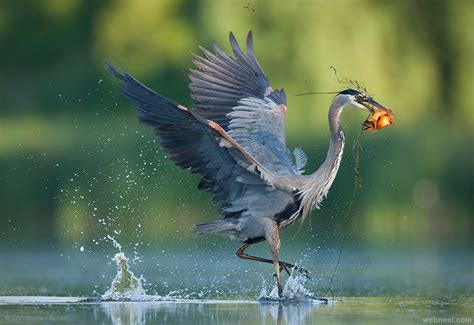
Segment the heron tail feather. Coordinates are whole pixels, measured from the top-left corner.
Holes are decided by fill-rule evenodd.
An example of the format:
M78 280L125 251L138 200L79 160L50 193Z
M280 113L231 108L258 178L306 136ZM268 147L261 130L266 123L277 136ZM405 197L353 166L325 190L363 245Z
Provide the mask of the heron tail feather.
M203 224L199 224L194 226L194 230L196 234L214 234L231 235L238 231L238 227L237 224L231 221L223 220L217 220L212 222Z

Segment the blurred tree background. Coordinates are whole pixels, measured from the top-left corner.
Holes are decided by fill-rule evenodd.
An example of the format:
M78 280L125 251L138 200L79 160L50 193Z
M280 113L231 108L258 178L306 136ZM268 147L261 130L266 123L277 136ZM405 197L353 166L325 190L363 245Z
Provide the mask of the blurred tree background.
M109 233L142 240L152 244L164 239L194 240L190 225L218 218L217 210L210 202L210 195L196 190L198 177L173 166L155 142L152 130L137 125L137 112L118 91L117 83L102 69L104 57L120 64L153 89L186 105L192 106L187 85L192 52L199 53L198 44L208 48L215 42L228 51L228 32L233 31L242 43L249 30L253 30L256 53L274 88L284 87L288 97L287 141L291 148L299 144L307 152L310 162L306 172L313 172L325 158L328 142L327 110L331 99L330 95L296 97L298 93L313 91L335 91L348 87L337 81L330 66L335 66L343 75L362 82L376 99L393 109L398 118L396 125L380 132L364 134L361 167L363 183L352 204L354 159L351 147L366 116L358 111L346 111L342 117L348 143L340 172L321 210L316 210L297 235L304 239L314 235L321 245L356 242L369 246L420 248L470 247L473 236L473 160L474 112L473 108L474 34L470 26L474 20L474 3L470 1L247 1L182 1L178 0L134 1L25 0L0 3L0 166L0 241L3 248L67 246L98 243ZM285 232L291 238L298 229L298 224Z

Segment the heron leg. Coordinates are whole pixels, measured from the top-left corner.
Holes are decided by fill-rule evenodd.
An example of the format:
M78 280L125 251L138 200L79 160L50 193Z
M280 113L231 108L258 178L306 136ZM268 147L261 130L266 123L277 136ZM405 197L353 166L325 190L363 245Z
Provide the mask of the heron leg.
M246 254L245 250L253 244L244 243L237 251L236 254L239 258L251 260L261 262L272 264L273 264L273 260ZM309 273L310 272L305 269L283 261L279 261L280 268L279 272L284 271L290 276L291 274L290 269L294 269L310 279Z
M275 267L275 272L279 297L281 298L283 293L283 288L281 282L280 270L281 268L279 259L280 245L279 228L277 224L273 223L269 229L267 229L266 238L271 252L272 258L273 263Z
M272 264L273 264L273 260L265 258L255 256L246 254L245 251L247 248L251 246L251 244L246 243L240 247L237 251L236 253L239 258L251 260L261 262ZM289 276L290 274L288 268L291 268L292 265L288 263L281 261L279 261L280 267L280 273L283 269Z

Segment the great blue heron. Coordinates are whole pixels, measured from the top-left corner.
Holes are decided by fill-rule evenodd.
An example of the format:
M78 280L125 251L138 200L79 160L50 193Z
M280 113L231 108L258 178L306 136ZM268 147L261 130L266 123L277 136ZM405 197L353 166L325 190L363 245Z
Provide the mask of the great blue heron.
M307 217L326 195L335 178L341 162L345 139L339 120L343 108L352 107L372 112L385 108L365 93L352 89L341 91L334 98L329 108L329 119L330 141L327 157L319 168L312 175L302 175L307 159L303 151L298 149L291 153L286 146L284 133L287 104L285 91L272 89L254 53L251 31L247 38L247 54L243 53L231 32L230 41L234 57L229 56L215 44L213 53L201 47L205 57L194 55L194 63L199 70L191 70L190 81L191 96L194 101L194 107L189 109L149 89L125 71L119 72L107 63L106 68L110 73L121 81L122 91L140 111L139 121L154 129L161 146L178 166L203 176L197 188L210 191L214 194L213 201L220 204L220 213L224 219L194 226L197 234L214 234L227 235L243 242L236 254L241 258L274 264L279 296L282 292L280 272L294 268L304 274L308 274L307 270L279 260L280 242L279 230L299 219ZM251 245L266 240L273 258L269 259L248 255L244 251Z

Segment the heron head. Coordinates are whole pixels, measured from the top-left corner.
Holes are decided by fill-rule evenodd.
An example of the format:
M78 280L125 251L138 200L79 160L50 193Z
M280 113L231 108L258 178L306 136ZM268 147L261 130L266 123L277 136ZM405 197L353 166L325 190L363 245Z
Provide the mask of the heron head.
M385 107L378 103L373 98L366 94L360 91L353 89L346 89L346 90L339 92L336 97L340 98L342 106L347 107L353 107L369 111L370 112L374 112L378 108L385 109Z
M381 129L394 123L393 119L394 115L390 109L385 107L376 101L370 96L363 92L353 89L346 89L346 90L339 92L336 98L340 100L342 108L349 107L353 107L365 110L371 113L370 114L366 121L364 121L363 125L366 130L376 130Z

